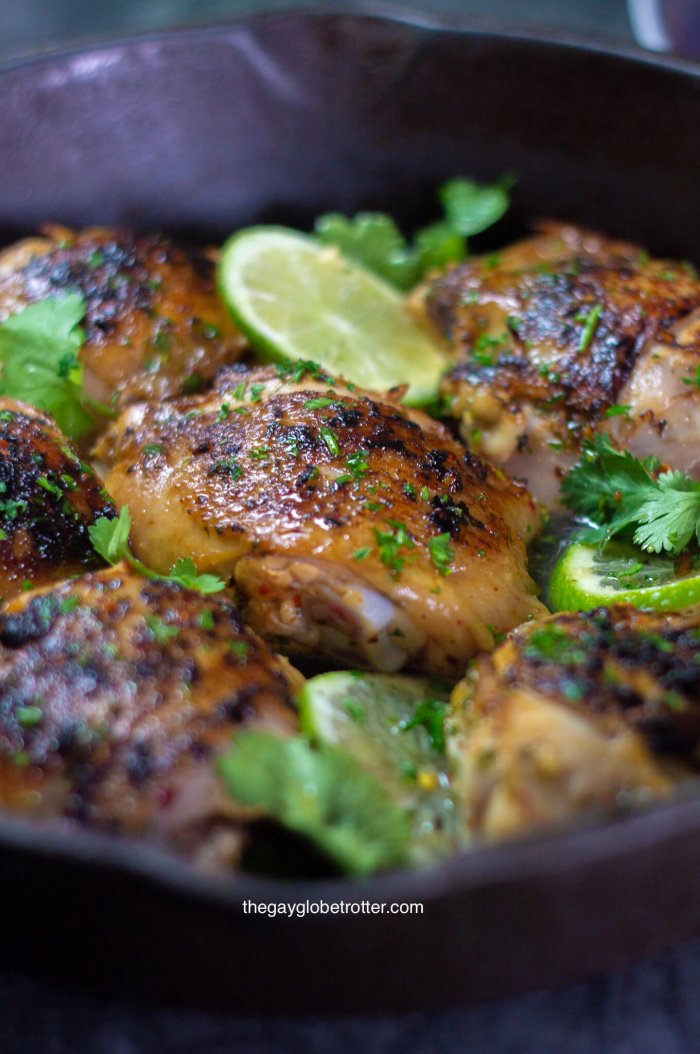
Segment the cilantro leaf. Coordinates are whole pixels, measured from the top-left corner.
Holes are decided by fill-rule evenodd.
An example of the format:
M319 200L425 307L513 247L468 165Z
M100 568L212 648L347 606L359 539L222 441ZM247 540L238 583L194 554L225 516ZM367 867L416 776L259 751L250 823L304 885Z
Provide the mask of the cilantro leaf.
M0 325L0 395L22 400L52 414L63 433L77 439L91 429L93 420L83 405L82 368L76 357L84 339L79 325L85 314L85 302L81 294L71 294L61 298L50 298L31 305L12 315Z
M383 213L370 213L362 212L350 219L335 213L322 216L316 221L315 230L318 237L324 244L335 245L345 254L400 288L408 288L413 282L415 266L411 251L400 231L392 219Z
M508 193L513 181L509 178L505 177L495 184L483 186L471 180L462 178L453 179L442 186L439 191L439 197L444 209L447 222L450 228L466 238L484 231L501 219L509 208L509 197Z
M686 547L694 536L700 541L700 485L679 471L661 473L657 480L657 489L648 496L637 512L639 523L634 535L634 541L644 549L653 552L669 551L676 554Z
M108 564L113 565L122 560L129 560L131 556L129 545L129 536L131 528L131 519L128 507L124 506L116 519L100 517L88 529L90 540L94 549Z
M323 244L337 246L343 254L354 259L402 290L408 290L429 271L463 259L467 253L467 238L486 229L502 217L508 208L511 180L503 179L491 186L482 186L471 180L458 178L450 181L440 188L438 195L444 214L444 218L417 231L412 242L405 238L393 219L383 212L360 212L351 218L335 213L321 215L315 222L315 233Z
M606 435L596 435L593 439L584 441L581 459L565 477L561 491L562 501L573 511L587 518L590 525L581 535L582 540L604 544L612 537L621 534L633 535L628 539L649 552L668 552L677 556L695 536L700 542L700 484L678 470L659 473L660 463L653 456L639 460L627 451L616 450Z
M420 229L415 236L415 269L414 282L431 270L445 267L451 263L456 263L464 259L467 253L467 245L464 236L447 222L440 221Z
M314 748L301 736L283 740L271 733L251 732L239 734L230 752L218 761L219 771L231 795L245 805L257 807L289 829L305 836L349 874L362 875L405 862L408 848L409 828L405 813L391 802L380 782L363 769L345 751L329 746Z
M225 583L220 577L208 573L198 574L194 561L189 558L181 557L173 564L167 577L169 580L177 582L185 588L205 594L212 594L220 591L225 588Z
M159 574L142 563L131 551L129 541L131 526L131 517L127 506L123 506L117 518L100 517L88 528L90 539L94 549L108 564L113 565L123 560L144 577L156 581L169 581L180 585L184 588L204 594L209 594L221 591L225 586L224 580L212 574L197 574L195 563L190 558L181 558L172 566L168 575Z

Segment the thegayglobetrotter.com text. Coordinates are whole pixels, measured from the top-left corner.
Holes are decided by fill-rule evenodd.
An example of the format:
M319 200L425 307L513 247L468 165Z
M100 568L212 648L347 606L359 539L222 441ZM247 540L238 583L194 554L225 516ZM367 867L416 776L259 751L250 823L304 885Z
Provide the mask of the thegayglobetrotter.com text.
M342 901L308 900L293 902L270 902L247 900L243 902L243 914L261 915L271 917L283 916L301 918L311 915L375 915L379 914L390 915L423 915L424 905L420 902L388 902L364 900L360 901Z

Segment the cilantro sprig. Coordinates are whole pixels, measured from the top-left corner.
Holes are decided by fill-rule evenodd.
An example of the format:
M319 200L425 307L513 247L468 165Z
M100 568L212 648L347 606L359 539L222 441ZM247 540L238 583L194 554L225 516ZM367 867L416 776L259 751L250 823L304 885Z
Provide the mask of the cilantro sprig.
M694 540L700 541L700 483L679 471L661 471L661 463L652 456L639 460L627 451L616 450L606 435L596 435L593 439L584 441L582 457L565 478L562 485L562 501L573 511L585 517L591 525L582 533L582 540L605 545L613 536L626 535L637 545L647 552L678 554Z
M283 739L269 733L251 731L238 735L230 752L217 763L220 773L232 797L246 805L257 807L287 828L308 838L345 872L357 875L369 874L384 868L405 863L408 851L409 827L405 812L392 802L382 784L340 748L324 745L313 747L301 736Z
M198 574L194 562L188 558L180 558L171 568L169 574L163 575L147 567L131 551L129 540L131 525L131 519L128 506L123 506L117 518L100 517L88 528L90 539L94 549L108 564L113 565L123 560L139 573L150 580L173 582L186 589L199 592L206 595L221 591L225 586L224 580L212 574Z
M337 246L342 252L403 290L411 288L429 271L463 259L467 253L467 239L489 228L503 216L509 207L509 191L512 181L505 177L493 185L481 185L471 180L460 178L449 181L440 188L438 195L443 211L443 219L417 231L412 242L408 241L390 216L377 212L361 212L350 218L337 213L324 214L315 223L316 234L322 243Z
M85 301L81 294L70 294L61 298L49 298L28 306L7 318L0 326L0 395L22 400L51 414L65 435L75 439L85 435L92 427L93 421L86 408L86 399L83 392L83 372L77 356L85 337L80 325L85 313Z

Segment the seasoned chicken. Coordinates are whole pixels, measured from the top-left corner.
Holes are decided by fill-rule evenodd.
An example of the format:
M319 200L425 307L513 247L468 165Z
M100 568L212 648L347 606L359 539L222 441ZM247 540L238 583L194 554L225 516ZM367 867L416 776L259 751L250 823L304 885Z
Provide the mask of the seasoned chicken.
M43 585L102 565L89 540L88 528L99 517L115 515L114 506L91 470L79 457L48 415L23 403L0 397L0 598L6 598L22 589Z
M106 484L118 505L128 504L133 522L133 545L140 558L158 570L168 568L176 556L191 556L199 569L234 577L249 625L280 649L391 671L404 667L458 676L471 653L493 646L495 634L543 612L526 569L525 541L537 531L538 517L527 491L465 452L443 427L420 412L405 409L392 397L363 393L302 364L285 368L222 372L212 393L163 405L143 404L126 409L96 451L109 466Z
M295 731L296 719L290 700L299 676L247 629L230 601L195 594L170 583L150 582L120 565L17 598L0 616L0 806L38 820L61 817L87 827L144 839L182 851L210 870L234 866L244 846L246 811L229 797L215 772L216 755L226 750L239 729L259 728L285 735Z
M616 442L641 457L651 453L675 467L700 476L700 281L688 266L651 259L637 247L575 228L547 223L539 234L492 257L477 258L453 269L432 283L425 305L429 315L462 357L444 381L443 392L452 400L452 412L460 419L462 436L472 450L526 481L535 498L554 505L562 473L576 461L582 437L594 430L608 431Z
M136 235L100 227L76 232L62 228L48 228L47 237L28 239L0 252L0 321L31 303L73 292L82 293L86 303L85 331L86 342L79 355L84 367L84 384L88 396L107 404L116 394L122 404L140 398L161 399L178 393L200 390L222 364L237 361L245 345L215 293L213 260L207 252L179 245L161 235Z
M700 606L665 615L646 613L622 606L582 613L561 613L535 625L521 627L493 655L480 657L453 695L454 719L458 732L450 744L456 768L456 784L462 794L472 832L492 840L561 820L584 808L602 808L667 794L678 780L690 777L700 769Z

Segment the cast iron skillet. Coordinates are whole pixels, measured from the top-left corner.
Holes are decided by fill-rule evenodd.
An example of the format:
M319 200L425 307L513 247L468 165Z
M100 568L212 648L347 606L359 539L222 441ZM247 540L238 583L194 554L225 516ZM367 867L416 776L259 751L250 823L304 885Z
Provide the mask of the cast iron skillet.
M427 219L435 185L460 172L488 180L508 170L519 175L512 224L543 215L565 217L644 243L657 252L698 258L700 75L691 65L515 36L495 36L374 17L288 14L225 27L186 30L62 54L6 68L0 74L0 235L7 240L49 219L75 225L119 223L220 237L238 225L269 219L304 225L325 208L385 207L409 225ZM86 835L39 830L13 820L0 821L1 965L46 972L57 978L161 1000L196 1002L250 1013L408 1009L504 994L617 967L694 931L700 921L700 800L692 797L631 817L584 825L546 838L475 852L433 870L384 876L366 882L283 882L243 877L215 882L146 847ZM302 920L245 916L241 902L248 900L423 901L424 915L313 915Z

